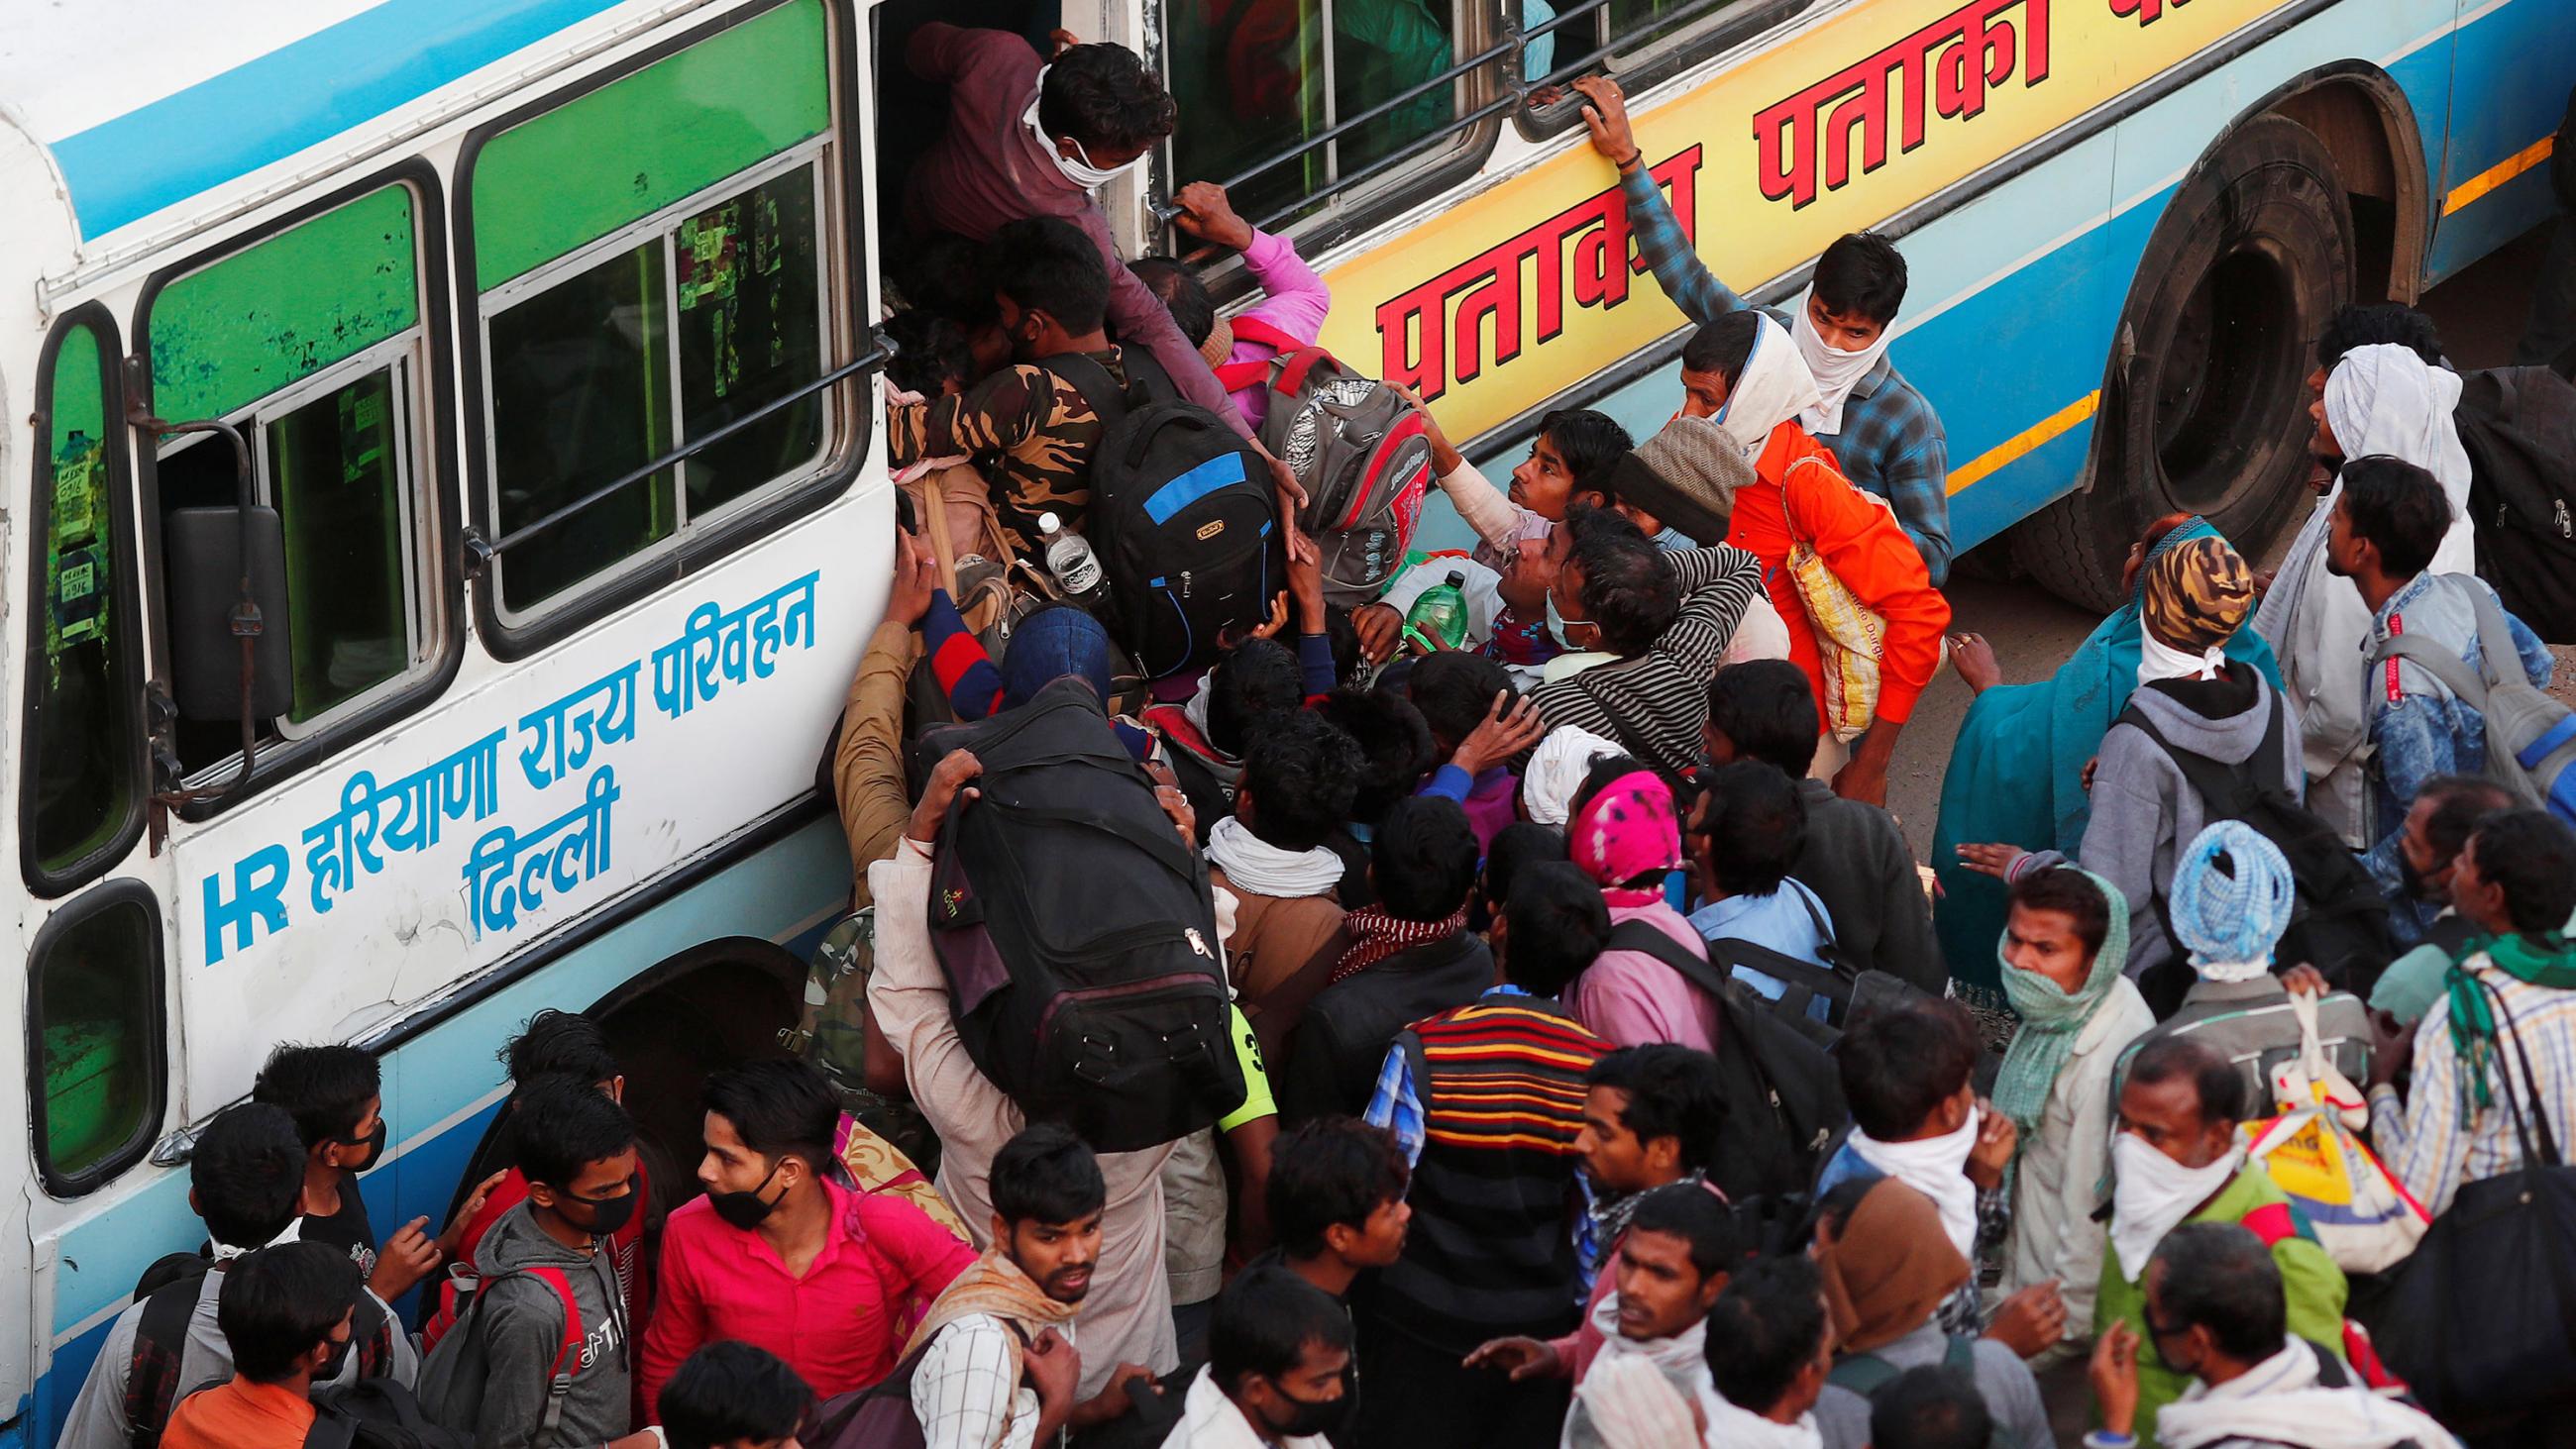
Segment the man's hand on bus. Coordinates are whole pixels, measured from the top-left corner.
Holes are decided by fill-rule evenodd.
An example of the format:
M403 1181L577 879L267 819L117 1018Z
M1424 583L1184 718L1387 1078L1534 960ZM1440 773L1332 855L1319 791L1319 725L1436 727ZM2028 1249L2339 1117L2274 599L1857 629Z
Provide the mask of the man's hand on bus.
M452 1260L460 1256L460 1245L465 1231L482 1212L490 1195L508 1175L508 1169L490 1175L475 1187L436 1242L436 1246L443 1259Z
M1050 59L1061 56L1064 52L1083 43L1077 35L1067 29L1059 27L1050 31L1051 50Z
M892 587L886 610L886 621L916 627L926 615L938 583L936 561L929 544L898 528L896 532L897 550Z
M368 1287L380 1298L390 1302L415 1286L437 1268L441 1255L440 1247L424 1232L428 1219L424 1216L409 1222L383 1245L368 1281Z
M1624 172L1642 161L1642 153L1635 140L1621 88L1608 76L1588 76L1575 79L1572 84L1588 101L1581 111L1593 148Z
M1463 465L1463 456L1453 445L1428 405L1414 388L1406 384L1389 382L1388 386L1422 413L1425 423L1425 435L1432 451L1435 477L1445 477Z
M934 841L951 803L962 794L969 801L981 794L967 783L982 773L982 764L969 750L953 750L940 760L929 779L906 832L909 839L926 845Z
M1247 250L1254 241L1254 229L1232 208L1224 187L1211 182L1199 181L1183 186L1172 200L1181 210L1173 219L1174 226L1188 235L1239 251Z

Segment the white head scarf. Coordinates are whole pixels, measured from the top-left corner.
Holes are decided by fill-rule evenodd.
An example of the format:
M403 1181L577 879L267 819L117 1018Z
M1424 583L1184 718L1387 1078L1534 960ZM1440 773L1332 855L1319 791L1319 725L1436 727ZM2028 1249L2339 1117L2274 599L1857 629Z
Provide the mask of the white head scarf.
M1777 425L1821 406L1822 398L1815 377L1787 335L1766 313L1754 312L1758 325L1754 347L1715 420L1735 441L1748 460L1758 458Z
M2165 643L2141 622L2140 629L2142 647L2137 682L2142 686L2162 680L2177 680L2215 678L2224 671L2225 647L2223 642L2196 654Z
M1822 401L1799 412L1800 423L1812 434L1829 436L1841 433L1844 404L1854 386L1874 369L1889 347L1892 329L1883 326L1872 344L1856 352L1832 347L1815 327L1810 309L1813 289L1794 304L1790 334L1820 391Z
M1570 724L1551 731L1536 748L1522 776L1521 792L1524 808L1532 822L1560 828L1565 825L1572 796L1580 786L1595 759L1623 753L1619 744Z
M2327 422L2347 459L2383 453L2426 469L2442 484L2456 519L2466 515L2471 465L2454 424L2454 413L2464 386L2457 374L2425 363L2411 348L2396 344L2371 344L2349 350L2330 373L2323 393Z

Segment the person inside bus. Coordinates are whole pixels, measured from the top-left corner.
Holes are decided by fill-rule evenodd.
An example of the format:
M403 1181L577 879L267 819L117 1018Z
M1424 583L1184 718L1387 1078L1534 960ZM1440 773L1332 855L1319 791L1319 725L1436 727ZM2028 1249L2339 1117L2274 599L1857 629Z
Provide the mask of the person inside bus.
M178 1276L154 1292L145 1291L110 1324L57 1440L57 1449L154 1449L182 1389L231 1377L235 1360L219 1323L221 1297L234 1265L263 1245L296 1239L305 1150L292 1117L276 1105L241 1102L218 1113L198 1135L188 1167L188 1203L206 1225L212 1261L195 1277ZM372 1301L373 1343L363 1341L323 1381L346 1384L364 1375L387 1377L407 1387L417 1379L418 1362L411 1344L380 1300ZM184 1294L191 1305L179 1342L154 1344L148 1319L161 1294ZM132 1377L137 1365L162 1364L162 1396L140 1395Z
M1093 190L1139 164L1174 128L1178 108L1160 81L1133 51L1111 43L1069 44L1047 62L1016 33L931 22L912 32L904 59L915 76L949 86L950 114L945 133L912 164L904 209L915 233L952 232L977 242L992 238L1014 220L1053 219L1075 228L1085 238L1109 283L1105 311L1119 334L1152 354L1182 397L1216 415L1249 441L1255 431L1226 401L1225 390L1165 307L1124 265ZM1293 471L1274 457L1269 462L1284 505L1305 502ZM1292 525L1291 548L1303 548Z
M1220 315L1196 269L1171 257L1149 256L1129 268L1166 305L1179 328L1227 388L1230 404L1257 431L1267 416L1271 376L1268 361L1287 349L1315 343L1332 303L1329 289L1285 236L1256 230L1233 210L1224 187L1201 180L1182 187L1172 199L1181 210L1172 223L1186 235L1239 253L1263 298L1230 318Z
M802 1061L756 1061L709 1078L703 1091L705 1153L697 1175L707 1194L676 1209L666 1222L659 1266L659 1302L638 1358L643 1403L650 1415L663 1385L690 1354L707 1342L733 1338L762 1346L783 1357L816 1392L827 1397L875 1384L896 1366L903 1343L897 1323L907 1303L927 1304L975 1259L971 1248L914 1204L896 1195L855 1191L834 1150L841 1115L838 1100L818 1069Z
M1053 512L1064 525L1079 532L1088 506L1091 456L1104 431L1099 412L1106 391L1169 386L1160 367L1109 341L1105 328L1111 285L1095 251L1076 228L1055 218L1009 222L996 231L984 253L1016 362L958 393L889 404L889 463L901 470L930 459L968 456L990 480L999 525L1017 556L1043 566L1040 515Z
M1792 309L1758 308L1787 330L1817 386L1794 413L1807 432L1830 449L1845 478L1888 502L1936 589L1945 582L1952 560L1946 435L1936 411L1885 355L1907 285L1906 261L1892 244L1872 232L1854 232L1833 241L1816 262L1813 284ZM1619 84L1605 76L1588 76L1572 82L1589 103L1582 109L1593 147L1617 167L1631 236L1668 296L1685 315L1702 326L1750 305L1710 272L1654 179L1634 135ZM1683 380L1695 397L1708 378L1686 359ZM1721 395L1732 382L1718 381Z
M426 1234L427 1217L413 1219L378 1246L357 1178L381 1162L388 1138L378 1063L372 1053L348 1045L287 1043L272 1052L253 1083L252 1100L282 1106L293 1119L307 1151L300 1239L343 1247L367 1277L370 1290L387 1302L399 1297L453 1257L462 1227L483 1207L481 1194L472 1195L436 1240Z
M1684 446L1640 449L1654 481L1687 494L1715 452L1732 451L1751 464L1751 478L1733 497L1726 541L1760 559L1762 581L1789 634L1788 656L1807 672L1824 716L1814 769L1828 772L1837 795L1884 807L1888 762L1922 692L1938 669L1950 610L1885 504L1849 485L1827 450L1807 433L1799 417L1818 392L1805 363L1778 324L1764 312L1729 312L1692 335L1681 356L1691 401L1664 432L1681 434ZM1864 735L1849 744L1832 726L1821 638L1804 593L1788 572L1790 555L1804 545L1845 590L1880 621L1877 693ZM1634 469L1622 472L1622 493L1633 493L1648 480Z

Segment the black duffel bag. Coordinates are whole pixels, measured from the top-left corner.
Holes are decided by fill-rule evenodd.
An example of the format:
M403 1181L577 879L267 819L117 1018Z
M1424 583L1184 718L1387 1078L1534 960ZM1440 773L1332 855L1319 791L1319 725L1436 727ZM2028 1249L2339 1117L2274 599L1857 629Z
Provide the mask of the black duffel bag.
M2569 1167L2541 1104L2530 1060L2496 986L2481 980L2497 1018L2499 1046L2510 1040L2513 1050L2493 1053L2496 1088L2512 1115L2524 1165L2514 1171L2462 1184L2449 1208L2434 1220L2394 1287L2380 1342L2383 1360L2406 1381L2422 1405L2466 1438L2507 1428L2538 1414L2576 1414L2576 1167ZM2513 1083L2513 1059L2520 1061L2523 1087Z

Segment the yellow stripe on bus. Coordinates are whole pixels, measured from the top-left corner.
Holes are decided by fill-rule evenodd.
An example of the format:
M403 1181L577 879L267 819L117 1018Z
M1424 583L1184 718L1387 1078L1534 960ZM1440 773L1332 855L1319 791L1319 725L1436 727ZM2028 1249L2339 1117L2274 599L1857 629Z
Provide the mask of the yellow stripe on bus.
M2527 171L2549 159L2554 149L2554 136L2544 136L2538 142L2462 183L2446 197L2443 208L2443 216L2452 215Z
M1954 495L2018 460L2091 418L2098 409L2101 392L2097 389L1950 473L1947 484L1947 493Z

